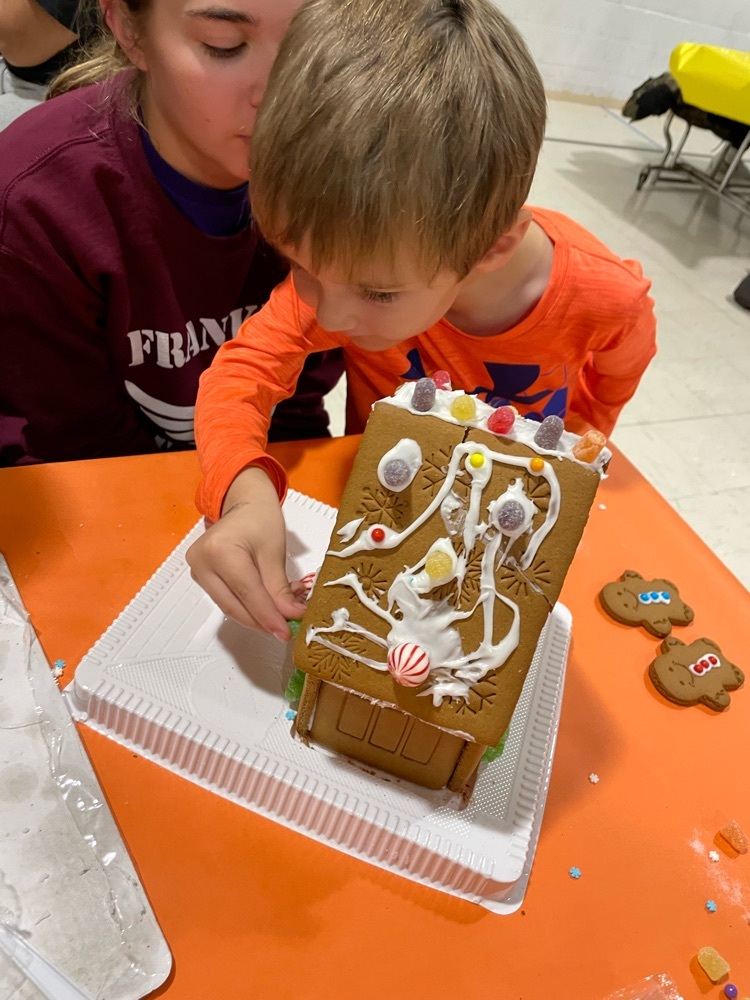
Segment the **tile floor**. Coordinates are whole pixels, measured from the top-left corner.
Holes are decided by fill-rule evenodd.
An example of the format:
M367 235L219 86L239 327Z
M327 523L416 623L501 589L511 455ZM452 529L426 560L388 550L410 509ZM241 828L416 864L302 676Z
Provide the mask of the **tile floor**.
M636 195L635 184L642 165L660 159L662 120L653 118L632 125L609 107L555 100L550 102L549 126L530 202L565 212L592 231L621 256L637 258L652 281L658 319L659 352L620 419L612 439L736 575L750 587L750 313L735 304L730 293L750 269L750 218L743 218L708 193L659 189ZM697 130L686 148L703 162L719 144L710 133ZM345 386L339 385L328 399L335 433L342 433Z

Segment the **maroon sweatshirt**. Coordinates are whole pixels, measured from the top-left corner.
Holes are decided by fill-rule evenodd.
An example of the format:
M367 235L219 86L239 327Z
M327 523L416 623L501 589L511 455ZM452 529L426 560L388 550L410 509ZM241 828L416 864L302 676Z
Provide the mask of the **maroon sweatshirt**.
M147 163L137 125L129 113L124 75L114 81L75 91L35 108L0 133L0 465L129 454L193 445L193 414L198 381L217 350L264 301L284 273L279 259L259 240L252 225L229 237L208 237L183 216L164 193ZM318 402L308 397L304 436L326 431ZM296 435L287 425L283 436Z

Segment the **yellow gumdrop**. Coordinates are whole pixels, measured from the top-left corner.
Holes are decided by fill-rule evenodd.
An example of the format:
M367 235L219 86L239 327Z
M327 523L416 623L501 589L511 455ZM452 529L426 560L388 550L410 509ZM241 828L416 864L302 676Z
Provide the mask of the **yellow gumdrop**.
M469 421L475 419L476 415L476 403L473 397L463 394L454 399L450 407L450 413L456 419L462 421Z
M480 468L484 465L485 461L484 457L481 453L477 452L472 454L469 458L469 462L472 467L476 468Z
M544 470L545 462L542 458L538 457L533 457L530 462L530 467L531 471L538 473Z
M448 554L440 551L435 551L428 556L425 563L425 570L431 579L439 579L449 574L452 570L453 566L453 562Z

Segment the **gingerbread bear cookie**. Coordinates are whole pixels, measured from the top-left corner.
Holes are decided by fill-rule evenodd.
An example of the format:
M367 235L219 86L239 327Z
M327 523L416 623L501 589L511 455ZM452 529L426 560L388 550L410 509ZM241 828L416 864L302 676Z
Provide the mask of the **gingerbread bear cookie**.
M670 634L672 625L686 625L693 621L694 612L680 597L678 589L673 583L664 579L645 580L639 573L627 569L619 580L605 585L600 593L600 601L605 612L616 621L625 625L642 626L650 633L658 638L663 638Z
M678 638L670 636L661 643L661 654L649 666L649 676L656 689L667 699L679 705L687 706L702 703L716 711L723 711L731 704L728 692L738 690L744 682L744 673L726 658L717 644L708 638L701 638L687 644Z

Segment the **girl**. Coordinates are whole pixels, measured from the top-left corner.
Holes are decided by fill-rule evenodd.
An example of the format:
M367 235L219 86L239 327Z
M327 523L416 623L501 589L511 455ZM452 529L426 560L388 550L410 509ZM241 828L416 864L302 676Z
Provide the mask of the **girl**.
M217 350L262 303L284 274L284 266L259 239L249 215L247 157L255 116L278 45L300 0L111 0L104 12L112 36L107 49L62 76L52 91L62 95L26 113L0 135L0 464L88 458L193 446L193 407L200 377ZM335 364L318 356L302 378L290 407L275 414L279 437L313 437L327 433L322 394L338 376Z

